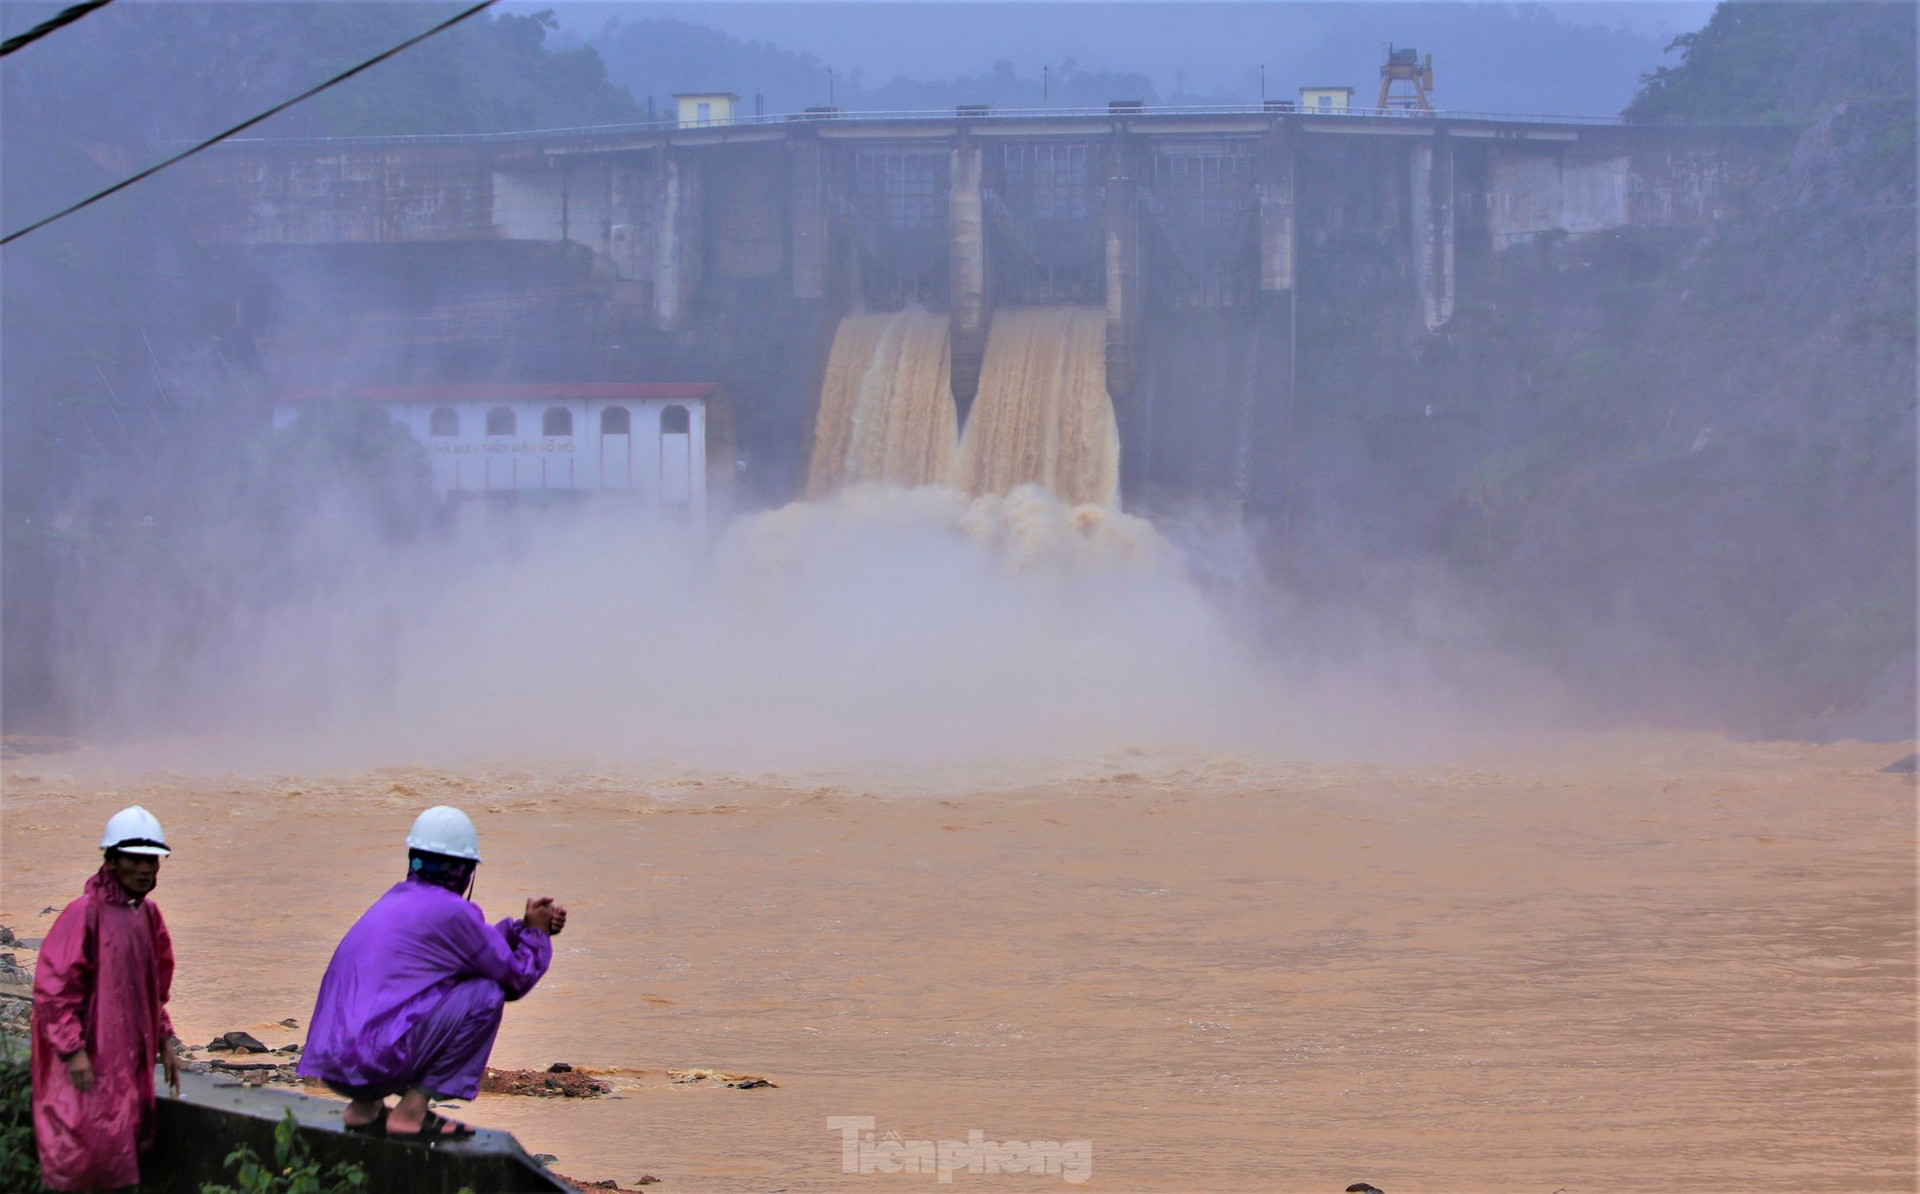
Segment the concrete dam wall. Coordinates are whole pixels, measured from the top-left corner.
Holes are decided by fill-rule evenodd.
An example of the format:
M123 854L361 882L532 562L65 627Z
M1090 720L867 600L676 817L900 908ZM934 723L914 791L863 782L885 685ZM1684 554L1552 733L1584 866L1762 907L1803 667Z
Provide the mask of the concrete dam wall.
M231 260L242 305L276 384L496 381L719 381L734 398L740 482L752 500L777 501L859 480L944 481L982 492L1036 479L1075 499L1153 505L1206 497L1285 519L1317 508L1392 501L1395 487L1445 483L1397 465L1377 493L1316 482L1372 455L1461 458L1517 417L1471 369L1491 309L1523 300L1574 324L1594 318L1742 199L1778 146L1772 131L1259 112L817 120L494 136L229 143L189 173L204 240ZM1409 437L1459 441L1434 453Z

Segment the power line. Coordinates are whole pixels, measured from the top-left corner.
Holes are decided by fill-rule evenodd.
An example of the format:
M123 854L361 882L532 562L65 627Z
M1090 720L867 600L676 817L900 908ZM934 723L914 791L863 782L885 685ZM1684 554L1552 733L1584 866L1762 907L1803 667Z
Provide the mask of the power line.
M272 108L242 122L39 221L0 238L1 247L94 204L310 98L491 7L498 0L482 0L470 8Z
M22 33L6 39L0 43L0 58L9 55L108 4L113 0L85 0L65 9L46 21Z

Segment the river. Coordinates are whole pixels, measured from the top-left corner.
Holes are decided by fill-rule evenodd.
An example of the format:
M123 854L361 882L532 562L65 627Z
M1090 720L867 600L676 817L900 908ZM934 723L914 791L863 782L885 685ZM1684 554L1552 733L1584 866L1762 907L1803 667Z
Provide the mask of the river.
M310 775L156 772L94 750L8 762L0 922L36 936L95 866L98 826L113 809L138 801L161 815L174 847L157 892L179 947L172 1015L188 1042L245 1027L275 1043L300 1037L274 1022L307 1017L333 942L402 869L402 840L414 812L443 801L474 812L485 858L475 896L492 916L515 914L525 894L555 893L572 911L549 978L507 1014L494 1064L529 1068L557 1061L608 1072L616 1093L590 1102L485 1096L459 1114L513 1133L578 1179L661 1177L664 1191L935 1189L936 1174L847 1175L835 1116L873 1117L876 1139L1087 1143L1091 1189L1122 1191L1335 1191L1365 1179L1394 1194L1428 1191L1908 1191L1915 1186L1915 793L1912 779L1878 771L1909 747L1730 742L1708 735L1640 731L1546 736L1529 745L1380 765L1122 751L1037 765L928 768L913 775L404 768ZM955 1188L1053 1190L1064 1178L962 1171ZM773 1089L669 1082L665 1071L698 1067L766 1077Z

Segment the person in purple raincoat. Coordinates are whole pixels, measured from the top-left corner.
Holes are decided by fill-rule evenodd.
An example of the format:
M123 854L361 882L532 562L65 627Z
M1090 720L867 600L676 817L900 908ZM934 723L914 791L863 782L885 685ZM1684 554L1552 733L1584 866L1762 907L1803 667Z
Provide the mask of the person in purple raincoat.
M470 1135L472 1129L431 1112L430 1101L473 1098L478 1092L506 1003L526 995L547 971L553 954L550 939L564 928L567 911L548 897L528 900L523 918L489 925L467 897L479 858L474 824L462 811L441 805L419 815L408 837L409 873L361 917L337 946L321 985L298 1073L316 1078L350 1101L342 1116L347 1130L429 1141ZM390 1109L385 1099L401 1096Z

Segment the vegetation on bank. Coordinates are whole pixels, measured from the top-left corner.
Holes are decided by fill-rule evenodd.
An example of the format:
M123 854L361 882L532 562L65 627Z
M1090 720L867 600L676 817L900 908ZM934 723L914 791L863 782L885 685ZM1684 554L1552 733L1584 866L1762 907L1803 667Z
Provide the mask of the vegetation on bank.
M31 1099L31 1077L26 1042L9 1037L0 1037L0 1191L32 1194L43 1189L39 1179L39 1165L32 1124Z
M227 1156L224 1163L234 1176L233 1184L203 1184L200 1194L350 1194L368 1189L368 1177L363 1167L347 1161L324 1167L314 1159L290 1108L274 1128L274 1162L266 1163L250 1146L242 1144Z

